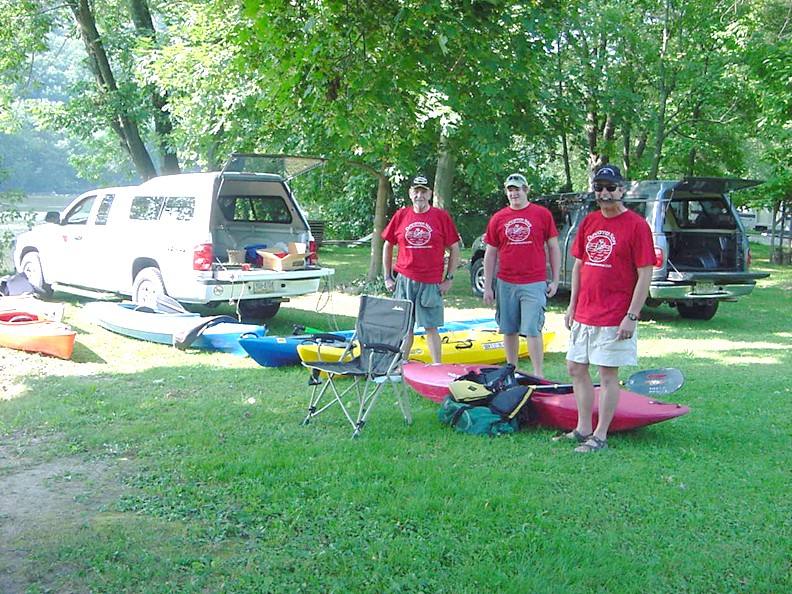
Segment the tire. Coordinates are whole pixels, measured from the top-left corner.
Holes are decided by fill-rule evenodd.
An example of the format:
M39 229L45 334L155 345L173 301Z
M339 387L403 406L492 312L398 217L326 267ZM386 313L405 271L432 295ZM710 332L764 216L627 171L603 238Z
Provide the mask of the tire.
M157 309L157 297L167 295L163 279L160 270L154 267L149 267L141 270L134 279L131 298L135 303Z
M479 297L483 297L484 281L483 258L479 258L471 263L470 272L470 281L473 294Z
M713 318L718 308L719 303L717 300L705 303L689 303L677 302L677 308L681 318L687 319L708 320Z
M24 273L31 284L35 287L40 289L44 296L49 297L52 295L52 287L45 283L39 253L34 251L24 255L20 263L20 272Z
M275 302L265 299L255 299L251 300L243 300L238 302L238 307L243 321L262 321L270 319L276 315L280 307L280 302Z

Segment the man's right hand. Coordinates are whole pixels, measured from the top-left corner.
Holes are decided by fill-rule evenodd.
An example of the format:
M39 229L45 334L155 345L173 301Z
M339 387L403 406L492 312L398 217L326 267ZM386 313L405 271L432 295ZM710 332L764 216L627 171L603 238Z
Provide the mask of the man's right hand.
M495 297L492 288L485 288L483 294L483 300L486 305L491 306L495 304Z

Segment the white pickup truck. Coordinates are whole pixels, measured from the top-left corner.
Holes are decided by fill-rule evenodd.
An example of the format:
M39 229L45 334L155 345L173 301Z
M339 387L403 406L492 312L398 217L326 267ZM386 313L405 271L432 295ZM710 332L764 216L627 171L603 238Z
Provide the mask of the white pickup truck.
M234 155L221 172L191 173L156 177L140 185L93 190L74 199L64 211L47 213L45 222L16 237L13 256L15 267L45 291L57 290L79 294L120 294L142 304L155 303L157 295L165 294L183 303L202 304L237 303L241 315L248 319L268 319L276 314L282 301L319 290L320 280L333 274L335 270L319 266L310 226L286 182L296 159L265 155ZM264 267L257 255L258 248L280 251L291 244L304 244L307 253L304 263L284 272ZM276 165L282 173L247 172L248 166L263 159L269 169ZM320 162L297 158L305 171Z

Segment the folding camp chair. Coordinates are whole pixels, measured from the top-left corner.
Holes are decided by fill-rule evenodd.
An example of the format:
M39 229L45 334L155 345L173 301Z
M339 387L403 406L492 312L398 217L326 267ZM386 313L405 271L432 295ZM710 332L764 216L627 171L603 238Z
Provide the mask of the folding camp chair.
M407 334L412 326L412 305L410 301L368 296L360 296L359 310L354 334L338 359L337 353L334 361L322 360L322 346L318 347L320 361L302 362L312 373L309 382L313 387L307 416L302 424L308 425L313 418L333 405L337 403L354 428L353 437L357 437L367 421L380 393L386 384L391 384L396 395L398 404L406 422L412 423L407 391L402 377L403 349ZM335 382L352 382L341 391ZM325 381L319 377L322 373L328 377Z

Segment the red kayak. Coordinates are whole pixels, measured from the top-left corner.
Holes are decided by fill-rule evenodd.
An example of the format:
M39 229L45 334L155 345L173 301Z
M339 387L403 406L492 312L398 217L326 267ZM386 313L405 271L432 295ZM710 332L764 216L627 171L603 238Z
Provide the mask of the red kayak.
M0 312L0 346L25 351L41 353L65 359L70 359L72 353L76 336L76 332L66 325L60 322L50 320L35 313L19 311Z
M534 390L530 401L534 419L533 424L567 430L575 429L577 422L577 413L575 397L571 387L567 384L558 384L543 379L535 382L540 386ZM687 406L665 402L622 389L616 413L610 427L610 431L623 431L645 426L687 414L690 410ZM449 393L449 384L461 375L488 366L469 364L426 364L411 362L404 366L404 376L406 383L423 396L439 404ZM519 379L519 383L526 385L534 385L534 378L526 376ZM597 421L597 401L599 388L595 388L594 425Z

